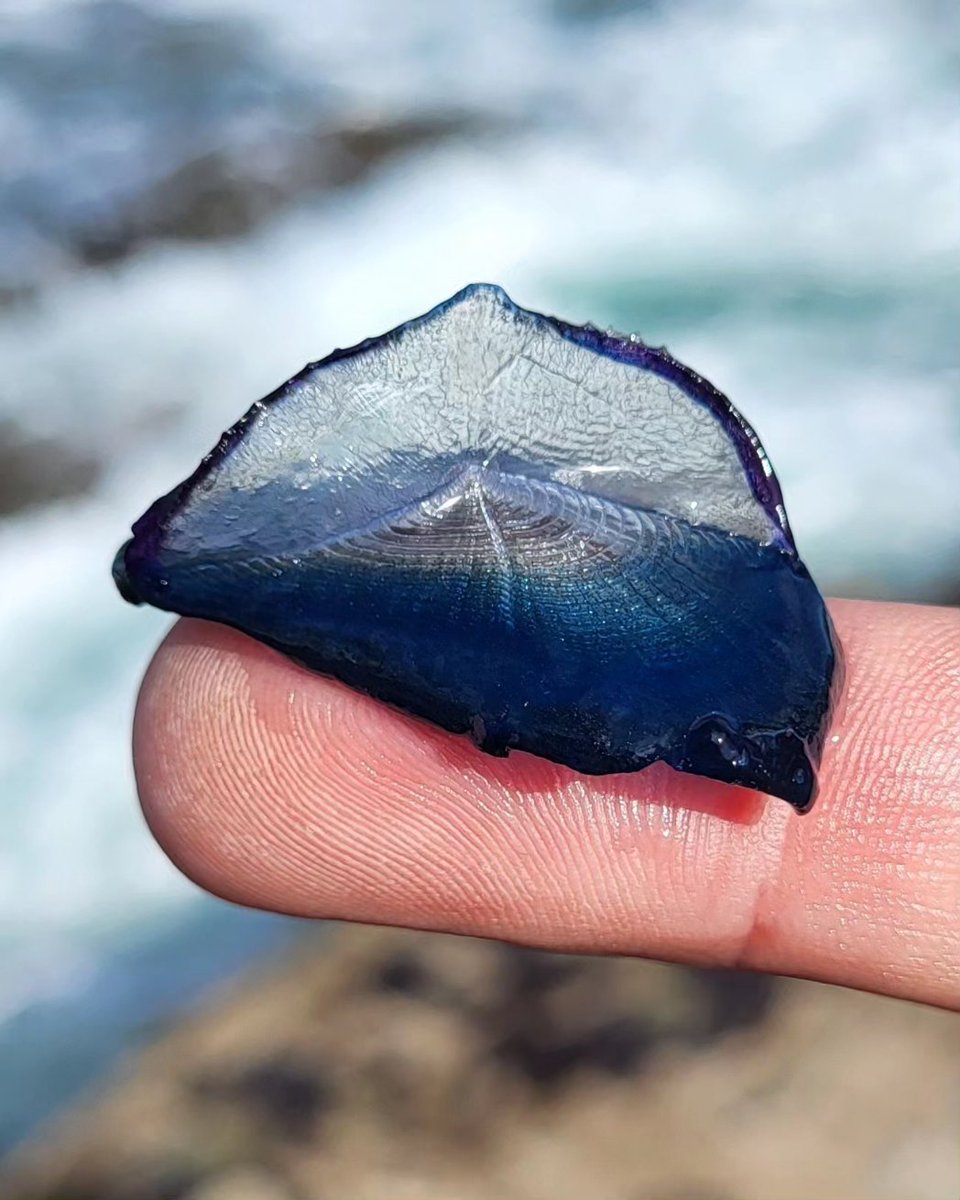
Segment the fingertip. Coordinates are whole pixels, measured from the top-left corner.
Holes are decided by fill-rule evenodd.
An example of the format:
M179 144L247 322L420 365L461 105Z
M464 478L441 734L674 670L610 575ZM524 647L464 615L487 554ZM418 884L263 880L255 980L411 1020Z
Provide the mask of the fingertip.
M224 749L211 745L207 720L197 721L198 710L205 710L212 721L220 711L242 710L245 690L239 649L234 642L242 636L225 627L194 620L180 620L174 625L156 651L143 680L136 705L133 728L133 756L138 795L148 827L163 850L185 875L207 891L238 901L228 864L220 860L227 843L217 836L220 809L229 792L219 786L226 781Z

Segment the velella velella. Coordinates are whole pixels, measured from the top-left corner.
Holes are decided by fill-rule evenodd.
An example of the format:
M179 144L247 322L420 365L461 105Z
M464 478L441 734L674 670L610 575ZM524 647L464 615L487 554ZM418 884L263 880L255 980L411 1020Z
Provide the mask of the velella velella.
M659 760L684 771L779 796L804 813L815 801L819 764L842 667L840 648L823 600L795 547L777 479L756 434L725 396L663 349L591 326L577 326L519 307L497 285L473 284L419 318L311 364L245 413L185 481L146 510L115 559L114 577L125 599L233 626L317 671L474 741L490 755L524 750L590 775L635 771Z

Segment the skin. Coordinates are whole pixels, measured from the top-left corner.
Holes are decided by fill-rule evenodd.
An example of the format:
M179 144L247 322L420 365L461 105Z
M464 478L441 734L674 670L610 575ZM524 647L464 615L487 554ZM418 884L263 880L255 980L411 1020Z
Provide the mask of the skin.
M239 903L293 914L453 931L566 951L638 955L709 966L730 966L814 978L960 1010L960 610L837 600L829 605L847 657L847 684L821 771L821 795L811 815L799 818L781 801L655 766L639 774L590 778L521 753L502 760L483 755L470 744L302 669L227 627L181 620L160 648L142 687L135 725L135 764L144 813L155 836L179 868L204 889Z

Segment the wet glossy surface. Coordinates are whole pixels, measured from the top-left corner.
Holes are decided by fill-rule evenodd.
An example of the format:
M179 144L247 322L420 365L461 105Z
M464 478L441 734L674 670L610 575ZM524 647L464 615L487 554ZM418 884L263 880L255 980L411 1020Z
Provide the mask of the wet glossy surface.
M573 326L518 308L499 288L475 284L414 322L312 365L248 412L187 481L149 509L118 556L114 574L126 599L234 625L309 666L453 731L468 733L489 754L519 748L594 774L640 769L659 758L679 769L776 794L806 812L816 795L816 773L839 673L839 650L822 600L794 547L777 481L754 432L720 392L667 354L631 338Z

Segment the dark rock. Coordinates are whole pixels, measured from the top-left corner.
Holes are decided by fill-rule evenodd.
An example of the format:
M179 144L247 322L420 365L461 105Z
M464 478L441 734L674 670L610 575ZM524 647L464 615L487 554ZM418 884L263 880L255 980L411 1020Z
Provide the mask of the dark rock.
M710 971L692 972L692 980L705 997L706 1005L703 1034L708 1039L736 1030L751 1027L766 1019L773 1007L777 996L778 980L770 976L744 971L715 969Z
M73 246L84 265L101 266L117 262L147 243L166 240L197 241L239 237L251 231L279 210L312 196L360 183L390 159L474 131L479 124L467 116L445 115L330 128L322 126L303 136L290 132L270 143L247 147L241 155L226 149L214 150L187 162L144 191L119 204L106 220L71 233Z
M315 1132L318 1120L336 1103L333 1088L314 1065L308 1066L280 1057L254 1064L237 1073L224 1076L203 1076L193 1081L193 1090L199 1096L242 1105L270 1124L277 1133L297 1140Z
M41 440L28 438L10 422L0 421L0 517L11 515L24 509L83 495L91 491L100 474L100 464L91 457L75 451L54 439Z
M431 977L421 962L413 955L400 953L393 956L380 965L375 974L375 984L379 990L386 992L396 992L412 996L422 996L430 989Z

